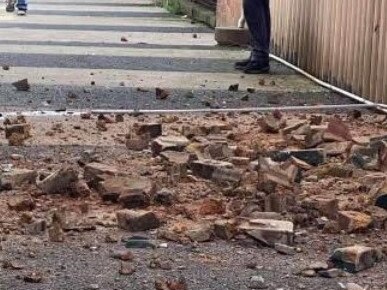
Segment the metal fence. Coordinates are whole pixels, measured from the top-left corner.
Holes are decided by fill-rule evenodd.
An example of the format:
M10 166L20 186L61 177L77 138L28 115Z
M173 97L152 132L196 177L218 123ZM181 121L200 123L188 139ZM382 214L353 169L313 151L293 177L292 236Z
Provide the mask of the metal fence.
M274 53L289 60L311 73L333 84L365 97L373 101L387 103L387 0L271 0L273 20L273 45Z
M270 0L272 8L273 28L273 53L293 63L312 74L328 82L375 102L387 103L387 0ZM236 25L240 12L240 0L218 0L217 26L229 26Z

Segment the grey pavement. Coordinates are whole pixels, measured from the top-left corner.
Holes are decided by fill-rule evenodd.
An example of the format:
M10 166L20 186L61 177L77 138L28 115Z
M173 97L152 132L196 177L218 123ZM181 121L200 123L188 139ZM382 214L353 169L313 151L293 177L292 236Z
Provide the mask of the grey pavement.
M317 104L347 104L349 100L325 90L280 64L273 62L271 75L261 76L245 76L233 69L233 62L248 55L248 51L236 48L221 48L216 45L212 29L200 24L194 23L184 17L172 15L147 0L117 0L79 1L40 0L31 2L29 16L21 17L0 11L0 66L9 66L10 70L0 70L0 111L78 109L157 109L212 108ZM29 92L17 92L11 83L27 78L32 86ZM156 100L154 91L157 86L172 91L168 100ZM240 83L240 92L228 92L229 85ZM246 88L256 88L256 93L247 93ZM68 100L69 93L76 94L77 98Z

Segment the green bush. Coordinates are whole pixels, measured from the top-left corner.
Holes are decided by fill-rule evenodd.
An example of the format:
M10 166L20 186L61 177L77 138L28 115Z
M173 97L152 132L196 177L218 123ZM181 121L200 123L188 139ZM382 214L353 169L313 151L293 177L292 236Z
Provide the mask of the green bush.
M174 14L180 15L183 14L180 3L178 0L164 0L163 6L169 11Z

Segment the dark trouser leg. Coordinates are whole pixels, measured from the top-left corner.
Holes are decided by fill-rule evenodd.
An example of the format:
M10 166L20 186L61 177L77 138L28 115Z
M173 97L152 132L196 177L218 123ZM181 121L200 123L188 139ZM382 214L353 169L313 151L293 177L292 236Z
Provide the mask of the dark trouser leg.
M18 0L17 3L17 5L16 5L19 10L27 11L27 8L28 4L27 0Z
M253 50L252 51L252 56L253 60L261 60L265 61L269 59L270 44L271 30L271 20L270 11L269 0L243 0L244 11L247 24L251 33Z

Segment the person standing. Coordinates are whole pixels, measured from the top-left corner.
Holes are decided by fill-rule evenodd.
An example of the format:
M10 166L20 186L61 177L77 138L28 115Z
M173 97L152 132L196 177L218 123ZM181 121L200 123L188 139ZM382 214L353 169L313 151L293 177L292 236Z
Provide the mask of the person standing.
M247 74L264 74L270 72L269 56L270 50L271 28L270 1L268 0L243 0L243 6L245 18L251 35L251 39L252 51L250 56L248 59L235 63L235 68L242 71Z
M28 8L28 5L27 0L18 0L17 2L14 0L7 0L7 4L6 9L7 12L14 12L15 10L15 3L18 10L17 14L21 16L25 16L27 12Z

